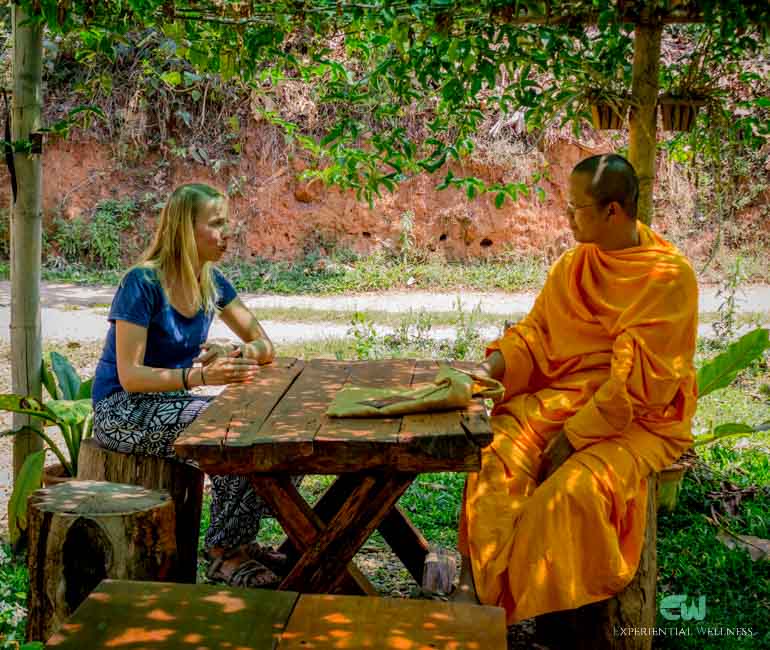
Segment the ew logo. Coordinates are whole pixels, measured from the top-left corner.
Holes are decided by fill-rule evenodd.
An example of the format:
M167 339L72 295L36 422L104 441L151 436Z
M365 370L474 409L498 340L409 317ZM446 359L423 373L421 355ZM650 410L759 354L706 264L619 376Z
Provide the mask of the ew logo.
M695 620L700 621L704 620L706 613L706 596L699 596L696 602L688 604L688 596L685 594L666 595L661 601L660 606L660 612L664 619L671 621L681 620L686 621Z

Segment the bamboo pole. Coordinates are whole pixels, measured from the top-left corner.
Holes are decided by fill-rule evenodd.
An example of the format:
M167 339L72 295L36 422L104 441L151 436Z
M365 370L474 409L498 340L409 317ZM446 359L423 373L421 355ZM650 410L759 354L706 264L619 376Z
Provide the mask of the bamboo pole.
M41 244L41 199L42 189L41 156L28 151L14 153L18 192L15 203L11 207L11 318L10 331L12 358L12 391L24 395L41 396L41 379L40 374L42 350L40 308ZM12 141L16 143L30 141L30 134L39 130L41 115L42 59L42 26L38 24L23 24L30 18L21 6L13 4L13 67L14 89L12 107ZM28 430L15 436L13 455L15 480L26 457L33 451L41 448L42 442L33 432ZM40 426L27 416L14 414L14 429Z
M656 125L662 26L660 21L647 20L636 24L632 76L632 104L629 121L629 158L639 177L640 187L637 216L639 220L646 224L650 224L653 216L653 190L655 175L656 151Z

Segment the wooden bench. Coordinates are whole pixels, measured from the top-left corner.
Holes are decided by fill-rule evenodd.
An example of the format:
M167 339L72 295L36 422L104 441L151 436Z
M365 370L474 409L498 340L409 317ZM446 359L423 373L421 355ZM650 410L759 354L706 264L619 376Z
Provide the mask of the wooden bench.
M506 630L503 609L463 604L357 596L301 595L294 592L228 588L215 586L105 580L49 640L47 647L64 650L129 648L133 650L167 650L185 648L256 650L320 650L343 649L392 650L396 648L451 650L506 650Z
M168 491L175 506L176 535L178 562L178 574L172 577L175 582L195 583L197 574L197 553L201 516L204 475L200 470L193 466L156 456L120 453L105 449L92 437L81 442L78 463L78 479L137 485L148 489Z
M28 603L27 639L43 641L50 636L104 578L159 581L171 579L177 572L174 508L168 493L135 486L105 482L71 480L51 487L38 490L30 496L28 505L29 537L28 565L30 580Z

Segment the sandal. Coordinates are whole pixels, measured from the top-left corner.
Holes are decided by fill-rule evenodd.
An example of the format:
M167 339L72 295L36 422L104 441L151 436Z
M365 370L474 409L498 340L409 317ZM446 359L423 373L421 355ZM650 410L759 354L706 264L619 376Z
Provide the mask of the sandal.
M287 555L271 547L263 546L256 542L252 542L244 545L241 547L246 553L251 558L262 564L279 576L286 576L291 568Z
M233 572L225 572L222 568L226 561L234 556L239 549L234 549L230 552L211 560L205 576L211 582L220 582L232 587L265 588L275 588L280 584L281 580L275 573L255 559L244 560Z

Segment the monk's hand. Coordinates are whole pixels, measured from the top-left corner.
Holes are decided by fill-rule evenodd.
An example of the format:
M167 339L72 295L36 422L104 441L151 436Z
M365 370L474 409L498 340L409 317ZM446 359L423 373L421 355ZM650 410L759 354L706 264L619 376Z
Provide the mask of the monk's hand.
M211 364L216 358L232 356L230 357L240 356L240 351L238 347L232 344L222 344L206 342L201 345L199 355L193 359L193 362L198 362L205 367Z
M544 450L538 478L538 484L542 483L562 465L571 455L575 451L564 431L560 431L549 443Z

